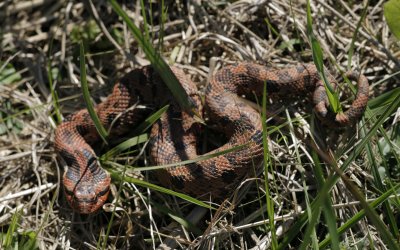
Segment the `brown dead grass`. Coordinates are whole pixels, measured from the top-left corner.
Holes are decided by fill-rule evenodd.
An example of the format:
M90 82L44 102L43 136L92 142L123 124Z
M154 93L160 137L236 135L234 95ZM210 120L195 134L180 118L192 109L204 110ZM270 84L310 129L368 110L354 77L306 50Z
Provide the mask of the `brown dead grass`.
M10 83L0 83L0 119L6 128L0 136L0 232L6 232L10 224L12 214L19 210L22 215L18 225L18 232L34 231L38 232L38 246L42 249L96 249L98 242L104 240L105 231L110 228L106 249L192 248L205 249L218 245L222 249L268 249L270 236L263 220L265 205L261 205L259 195L263 194L262 186L254 185L256 178L250 178L244 184L251 184L244 189L246 196L235 207L225 203L217 212L204 210L166 195L125 184L114 220L110 226L111 212L104 212L90 216L80 216L72 212L65 201L60 184L62 170L57 162L52 144L54 127L54 108L49 89L48 70L50 64L55 77L54 85L60 99L59 105L64 116L84 107L79 86L78 38L84 38L87 44L88 79L93 97L98 101L107 94L112 83L130 69L148 64L143 53L106 1L84 2L34 0L30 1L7 1L0 3L1 37L0 66L11 64L19 77ZM223 65L240 61L256 61L276 67L312 60L305 28L306 22L305 1L273 0L236 1L168 1L168 14L166 23L160 28L158 4L153 4L153 26L150 30L156 39L163 28L162 54L183 68L203 87L212 73ZM304 182L311 191L316 188L306 144L293 139L296 135L287 130L285 135L278 133L271 136L270 149L276 163L272 192L277 220L278 235L283 235L295 219L297 214L305 211ZM357 37L351 67L365 74L372 84L370 93L375 97L399 85L393 78L377 87L374 83L397 71L400 67L398 46L389 31L382 13L382 1L370 1L366 18ZM312 1L314 29L326 56L325 66L333 73L338 67L346 70L349 46L363 7L362 3L349 5L346 1ZM358 204L346 205L355 199L340 181L331 193L339 223L345 221L360 210ZM377 233L367 220L363 220L341 238L350 246L370 236L378 247L384 247ZM368 181L372 178L365 166L365 159L361 157L351 168L350 178L369 198ZM187 231L157 206L171 209L177 214L194 222L200 230L200 234ZM143 26L138 0L124 4L126 10L137 25ZM300 142L299 154L305 163L302 167L296 166L297 156L293 146ZM113 189L114 198L118 188L117 184ZM300 243L300 237L291 248ZM291 114L298 109L289 108ZM325 228L321 226L322 236ZM333 59L338 65L332 64Z

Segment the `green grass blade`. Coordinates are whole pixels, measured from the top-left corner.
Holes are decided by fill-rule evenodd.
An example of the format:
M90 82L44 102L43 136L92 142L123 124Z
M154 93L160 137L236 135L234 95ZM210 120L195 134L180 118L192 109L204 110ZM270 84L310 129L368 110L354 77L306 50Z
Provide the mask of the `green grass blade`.
M332 86L329 82L325 74L323 62L323 55L322 50L318 41L313 32L312 25L311 9L310 4L310 0L307 0L307 31L308 37L311 43L312 54L314 62L322 80L323 80L325 88L328 98L331 109L332 108L333 112L337 113L342 111L339 99L338 93L334 90Z
M157 191L161 192L178 197L182 199L192 203L196 205L210 209L214 209L213 207L205 203L185 194L174 191L148 182L131 177L127 176L123 176L118 172L113 170L109 170L113 179L114 179L127 182ZM118 164L114 163L113 163L113 165L117 165L120 167L125 167Z
M11 221L11 222L8 228L3 246L5 247L3 248L10 248L13 243L14 235L14 234L18 228L18 224L20 217L20 213L17 209L13 215Z
M101 233L98 238L97 247L98 250L99 248L100 244L101 245L101 249L106 249L107 245L107 241L108 241L111 230L115 216L116 216L116 206L114 206L110 220L108 224L107 229L105 234ZM123 182L121 181L119 184L117 195L115 198L115 204L118 204L121 196L120 195L122 191L123 186ZM123 167L123 170L121 176L125 177L126 175L126 167Z
M157 111L147 118L138 126L133 130L132 134L144 133L148 129L159 119L162 115L163 114L168 110L169 106L168 104Z
M307 249L310 242L313 238L312 236L314 233L316 224L318 223L323 205L328 196L326 195L319 195L320 199L317 199L312 202L311 207L311 212L303 214L308 216L308 224L306 230L304 234L303 241L299 248L301 250ZM328 188L324 188L319 192L325 194L329 192ZM310 219L309 214L311 214L311 218Z
M37 233L32 231L21 231L24 229L19 230L19 222L21 218L21 214L20 210L16 210L12 216L11 221L9 225L6 233L4 234L0 231L0 249L22 249L31 250L38 249L37 238Z
M394 111L394 110L398 108L400 104L400 96L399 94L387 109L382 115L373 125L371 129L365 136L359 145L355 149L348 159L345 160L341 169L343 171L346 169L355 158L355 157L359 155L363 149L370 141L373 135L375 135L378 130L384 122ZM362 196L361 197L357 197L363 206L369 219L370 219L377 229L377 231L380 235L385 243L389 246L389 249L400 249L399 245L398 245L393 237L388 230L386 226L379 217L366 203ZM352 195L357 194L356 192Z
M117 156L120 153L134 146L144 143L148 141L148 135L146 134L141 134L143 135L136 136L129 139L119 144L105 153L100 157L100 161L106 161L113 157Z
M124 151L136 145L146 142L148 139L148 135L146 134L141 134L141 135L134 137L123 142L111 149L100 157L101 162L102 161L106 161ZM169 105L166 105L144 120L140 125L136 127L132 133L134 135L140 133L145 133L145 131L153 125L161 116L163 114L167 111Z
M352 57L354 52L355 44L355 42L357 38L359 33L359 29L361 28L361 25L365 18L367 13L368 7L368 1L367 1L364 6L361 16L358 22L355 30L353 35L349 50L348 55L348 62L347 69L350 70L351 68Z
M268 140L267 142L268 134L266 122L262 122L263 133L263 145L264 167L264 174L265 182L264 180L265 190L265 194L267 207L267 211L269 220L269 224L271 235L271 249L278 249L278 243L276 234L274 214L275 214L274 209L274 204L272 200L271 200L269 183L268 176L269 169L270 163L268 145ZM266 115L267 97L267 84L265 81L263 90L262 109L262 121L266 121L267 119Z
M164 30L165 26L164 25L167 21L168 8L164 6L166 5L165 4L164 0L161 0L161 4L159 4L159 13L161 13L160 17L159 15L160 30L159 32L157 49L160 53L163 49L164 41L164 35L165 37Z
M202 235L203 233L203 231L201 230L195 225L189 221L179 215L174 211L165 206L162 205L154 202L153 200L151 203L158 211L167 215L174 220L187 229L194 233L198 235Z
M366 146L366 149L368 160L371 166L371 170L373 177L373 182L376 187L379 191L383 193L387 191L387 189L382 180L379 171L379 165L377 164L376 157L377 157L374 151L373 150L373 146L370 141ZM384 202L383 206L384 214L386 215L386 219L388 223L392 233L396 238L399 237L399 230L396 223L395 217L389 203L388 202ZM363 127L360 133L362 137L365 133L365 128ZM382 160L386 157L382 153L380 156ZM383 129L379 129L381 133L386 134L386 133ZM388 138L387 135L384 135L385 138ZM379 148L379 144L378 142L378 146Z
M393 236L390 232L385 224L376 212L370 206L366 201L363 195L351 181L346 178L342 178L342 179L346 185L346 188L349 189L353 196L359 201L361 205L364 209L367 217L368 217L369 221L374 225L378 233L381 237L384 243L385 242L386 243L389 249L397 250L400 249L400 247L396 242L395 238Z
M400 92L393 101L387 108L385 111L373 125L370 130L361 141L355 148L349 156L344 162L342 167L341 170L346 170L347 168L355 159L361 152L365 146L371 139L376 133L378 129L384 122L394 111L394 110L398 108L400 104Z
M332 203L330 199L326 199L323 205L323 215L327 225L329 234L332 240L331 247L334 250L338 250L340 249L339 242L339 236L337 232L336 223L336 218L333 207L332 208ZM317 154L315 150L312 150L312 156L314 164L315 164L314 171L317 180L318 186L318 187L322 187L325 183L325 181L321 164Z
M400 94L387 108L385 111L373 125L369 132L365 136L358 145L356 145L354 149L347 159L344 162L341 168L342 171L345 171L348 167L355 159L361 153L365 146L377 132L378 129L391 114L399 107L400 101ZM288 245L298 234L307 222L308 218L306 213L299 217L299 218L294 225L292 225L291 229L283 238L279 246L279 249L287 249ZM339 175L333 175L328 178L323 186L320 191L320 194L327 194L332 188L339 179ZM325 198L318 195L311 205L312 205L316 211L322 204L320 200Z
M85 55L84 46L82 41L80 44L80 60L81 82L81 86L83 95L86 105L89 114L94 123L95 127L103 141L107 144L107 140L106 139L108 136L107 130L102 125L100 120L95 111L93 104L92 104L89 90L86 78L86 72Z
M385 106L391 104L394 100L400 96L400 88L396 88L396 89L391 90L382 94L375 98L370 100L368 103L368 107L373 110L373 109L384 108L383 106Z
M143 20L144 26L143 25L144 33L144 39L150 42L153 39L150 39L150 36L148 24L146 12L146 8L147 9L144 4L144 0L140 0L141 10L141 12ZM153 15L152 14L152 5L153 4L149 3L150 7L150 15ZM153 17L151 16L150 17L151 24L153 27L152 23ZM136 37L135 38L136 40Z
M172 167L181 167L190 164L206 160L233 152L237 151L244 148L244 147L248 146L248 143L240 145L239 145L222 151L209 154L202 155L196 158L179 162L157 166L138 167L134 168L136 172L137 171L150 171L162 169Z
M383 222L379 217L368 205L361 194L353 187L353 185L344 178L347 187L352 189L352 193L360 202L364 208L369 219L370 219L377 229L377 231L381 236L384 241L389 247L389 249L399 249L399 247L396 243L393 237L387 229ZM376 134L377 130L400 103L400 97L396 99L396 100L377 121L373 126L371 130L367 133L359 145L356 146L352 154L344 161L343 165L340 169L341 172L344 172L350 164L361 152L369 142L372 136ZM324 186L325 190L330 190L337 181L339 177L338 175L332 175ZM316 206L320 200L325 199L319 194L315 200ZM304 240L303 244L306 244L307 239ZM310 222L309 225L310 227L312 222Z
M197 162L202 161L215 157L239 150L247 146L249 144L244 144L232 148L211 154L200 156L194 159L184 161L160 166L155 166L143 167L133 168L135 167L121 165L117 163L109 161L104 162L109 165L121 168L131 168L137 171L145 171L156 170L171 167L178 167ZM150 188L154 190L162 192L179 197L183 199L198 205L209 208L211 207L203 203L199 203L199 201L187 195L177 192L146 182L129 177L124 177L124 181L127 181L132 183ZM114 178L121 180L120 176L121 176L118 172L108 167L108 171L112 173Z
M138 44L143 50L149 60L156 71L161 77L171 91L177 101L180 105L182 109L186 111L196 113L193 109L194 105L189 101L189 97L168 65L154 49L149 41L145 37L137 26L131 21L129 17L126 13L115 0L109 0L115 12L122 18L129 28Z
M332 239L331 244L331 249L334 250L339 250L340 248L340 244L339 235L337 231L336 222L336 217L335 212L332 206L331 200L330 199L326 199L323 205L323 215L327 225L329 234L330 235Z
M353 226L359 221L363 218L364 218L366 214L365 209L362 209L350 219L345 223L341 226L339 227L337 231L339 235L343 234L345 232ZM400 183L395 186L383 194L370 204L369 206L372 210L376 208L384 202L391 196L389 195L395 194L400 187ZM319 247L322 248L326 248L330 243L331 239L332 238L328 235L324 240L320 242Z

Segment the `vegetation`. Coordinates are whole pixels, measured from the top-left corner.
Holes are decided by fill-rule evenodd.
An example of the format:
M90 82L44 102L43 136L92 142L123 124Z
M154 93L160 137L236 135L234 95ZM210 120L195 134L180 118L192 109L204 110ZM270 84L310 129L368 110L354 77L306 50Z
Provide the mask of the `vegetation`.
M0 4L1 35L0 69L0 249L147 249L167 247L174 249L400 249L400 198L400 127L399 118L400 96L400 52L399 31L400 1L322 1L318 0L300 1L133 1L124 3L113 0L89 2L47 1L8 1ZM323 127L312 114L312 105L307 97L276 103L267 102L267 89L263 100L259 100L260 113L267 121L264 128L264 165L249 170L249 174L223 202L210 201L206 197L193 197L159 186L153 172L165 166L149 166L146 150L149 129L168 107L164 106L131 132L133 137L119 144L109 142L108 131L100 125L96 127L106 143L98 158L113 177L112 194L103 210L97 214L85 216L74 213L66 202L60 181L64 168L57 160L52 143L54 128L69 114L100 102L110 91L112 84L130 70L151 63L161 74L183 108L200 117L187 100L186 95L167 66L173 64L185 70L202 90L214 72L224 66L238 61L255 61L273 67L283 67L301 62L314 62L321 71L323 65L340 80L346 70L356 70L366 75L370 82L370 99L364 118L355 126L340 130ZM337 111L348 106L354 96L355 87L344 80L338 92L332 91L327 82L331 105ZM220 146L224 140L205 126L204 139L207 145Z

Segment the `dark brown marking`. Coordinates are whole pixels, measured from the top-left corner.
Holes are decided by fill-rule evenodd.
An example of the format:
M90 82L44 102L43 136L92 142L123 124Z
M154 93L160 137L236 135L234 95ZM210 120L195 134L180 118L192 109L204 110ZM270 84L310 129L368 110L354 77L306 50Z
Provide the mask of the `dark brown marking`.
M184 184L184 177L182 176L171 176L171 183L175 189L176 188L179 189L179 190L184 189L185 185Z
M224 171L222 174L222 179L225 183L229 183L229 184L233 182L237 177L238 179L238 177L236 173L233 169L229 169L231 170Z
M78 167L79 165L76 159L76 156L65 149L61 149L60 151L59 149L59 155L63 158L65 162L69 167L73 166Z

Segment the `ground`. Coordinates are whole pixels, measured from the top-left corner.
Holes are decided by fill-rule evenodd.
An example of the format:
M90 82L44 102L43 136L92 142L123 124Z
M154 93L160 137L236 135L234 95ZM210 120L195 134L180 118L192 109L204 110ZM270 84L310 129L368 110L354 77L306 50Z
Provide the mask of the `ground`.
M66 202L61 179L64 169L54 150L54 131L59 121L76 111L86 107L81 93L79 49L80 41L84 43L88 85L93 101L98 104L106 97L114 83L127 72L149 63L127 25L116 13L108 1L14 1L0 2L1 37L0 68L0 243L4 248L75 249L213 249L267 249L271 248L298 249L307 239L310 247L354 249L392 249L399 246L400 203L396 194L400 177L399 162L399 82L400 56L399 43L389 29L383 13L384 1L311 1L312 30L322 49L324 66L342 83L341 73L351 69L363 73L370 81L370 100L364 118L354 126L339 130L325 127L312 119L312 105L307 96L286 100L284 104L268 104L268 111L278 114L279 118L268 120L268 175L263 168L249 171L249 176L236 186L224 202L202 199L209 207L205 208L169 194L152 189L146 183L160 184L150 171L139 173L128 169L123 173L129 176L123 183L121 176L113 176L112 194L101 211L92 215L75 214ZM118 1L132 21L144 32L147 26L153 46L167 62L183 69L202 91L215 71L226 65L244 61L250 61L278 68L313 61L310 39L307 29L307 1L272 0L226 1L178 1L165 1L164 10L157 1L145 1L143 10L140 1ZM131 156L120 155L116 162L139 166L148 165L148 155L142 145L131 150ZM350 103L353 95L345 82L340 90L344 107ZM211 145L220 145L222 139L211 130L204 140ZM117 167L113 170L122 173Z

